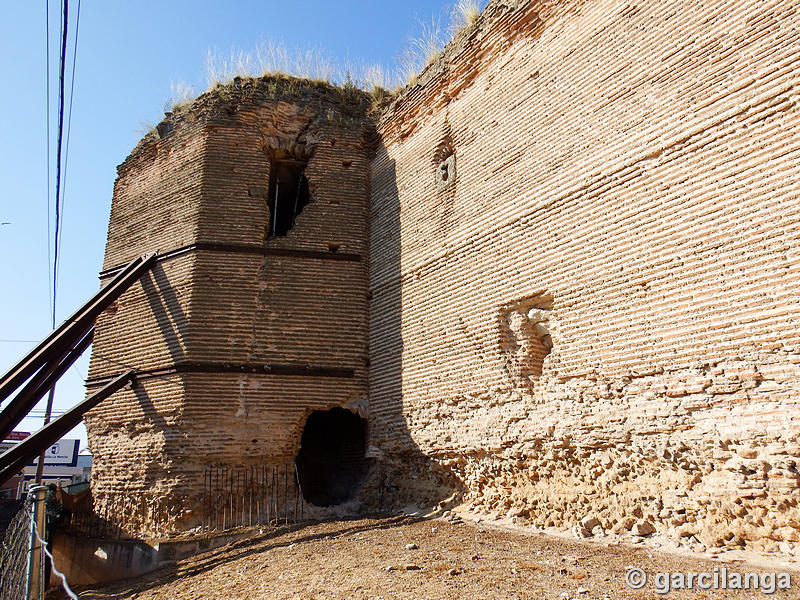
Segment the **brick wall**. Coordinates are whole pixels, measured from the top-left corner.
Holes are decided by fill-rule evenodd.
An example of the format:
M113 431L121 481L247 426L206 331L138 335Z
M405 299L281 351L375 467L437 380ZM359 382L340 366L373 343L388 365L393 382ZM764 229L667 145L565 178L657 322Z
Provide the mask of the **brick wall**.
M465 499L482 511L526 518L541 526L571 527L586 515L598 516L604 528L624 531L643 519L671 535L696 535L706 546L745 545L761 550L776 550L782 542L800 540L797 473L800 372L798 157L800 153L797 76L800 15L791 3L771 1L677 3L599 0L588 2L495 2L385 112L378 127L383 140L372 165L370 304L370 393L373 439L389 456L412 456L447 467L462 485ZM452 152L455 180L444 184L437 171Z
M671 536L695 536L705 545L788 551L798 539L798 399L800 367L797 167L800 150L797 81L798 14L792 4L775 0L696 3L642 1L496 2L380 114L375 135L364 95L290 79L238 80L168 117L119 168L104 268L111 269L146 251L172 252L98 320L90 374L91 389L129 365L143 372L140 387L115 394L86 418L95 461L93 487L99 510L134 533L155 535L195 525L203 470L211 465L289 463L296 454L304 422L312 410L343 406L370 411L370 458L383 457L361 499L372 502L377 491L399 500L438 500L456 491L477 510L526 519L540 526L574 527L584 516L596 516L604 529L624 531L645 520ZM287 154L304 157L311 199L286 237L268 238L270 160Z

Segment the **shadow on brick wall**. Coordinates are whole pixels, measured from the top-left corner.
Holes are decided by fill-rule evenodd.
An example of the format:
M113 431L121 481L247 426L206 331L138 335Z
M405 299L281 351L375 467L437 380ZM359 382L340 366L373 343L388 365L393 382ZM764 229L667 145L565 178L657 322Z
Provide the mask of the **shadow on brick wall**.
M140 280L149 306L156 321L173 363L177 362L185 358L183 347L188 331L188 320L173 286L170 282L162 266L158 263Z
M395 161L388 157L386 149L382 144L377 150L373 165L370 215L371 225L370 256L370 376L370 453L375 457L375 467L367 491L375 494L382 509L395 509L408 506L427 507L438 505L443 507L460 499L461 485L450 469L425 454L417 444L404 413L403 390L403 285L401 255L401 228L399 196L396 181Z

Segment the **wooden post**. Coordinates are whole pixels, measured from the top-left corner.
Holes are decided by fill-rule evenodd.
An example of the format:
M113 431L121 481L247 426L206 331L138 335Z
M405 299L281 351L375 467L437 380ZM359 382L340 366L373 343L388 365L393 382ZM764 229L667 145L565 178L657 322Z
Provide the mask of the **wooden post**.
M40 538L44 540L46 514L45 507L45 498L48 488L44 486L35 486L28 491L33 497L30 540L29 563L27 583L27 592L26 599L31 600L41 600L44 594L46 579L44 571L44 554Z

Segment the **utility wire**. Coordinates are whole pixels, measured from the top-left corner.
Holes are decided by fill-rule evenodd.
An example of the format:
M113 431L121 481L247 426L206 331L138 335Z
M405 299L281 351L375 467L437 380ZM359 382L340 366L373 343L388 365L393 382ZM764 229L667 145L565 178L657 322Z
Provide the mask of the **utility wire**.
M54 255L53 262L53 298L52 327L55 328L58 278L58 253L60 242L60 226L61 222L60 205L60 192L63 134L64 110L64 78L66 57L68 22L68 0L63 1L63 14L61 44L59 85L59 111L57 132L56 157L55 215Z
M56 172L55 203L55 227L53 265L53 297L51 319L52 328L55 329L58 279L58 253L60 242L60 224L61 220L60 209L61 155L63 136L64 104L64 74L65 70L68 27L68 10L69 0L64 0L61 35L60 73L59 78L59 112L57 134ZM53 405L55 392L55 382L48 393L44 419L45 426L49 423ZM45 455L42 451L37 462L35 481L39 484L42 479Z
M48 261L47 265L48 281L48 290L51 314L55 312L52 294L52 282L50 270L50 266L52 258L50 245L51 231L50 222L51 206L50 202L51 198L50 177L51 179L50 146L50 55L50 47L49 40L50 36L49 27L49 0L46 0L46 111L46 159L47 169L46 173L47 199L47 213L46 217L47 225L47 249Z
M94 349L92 356L97 359L102 360L111 364L122 367L128 369L137 369L138 367L133 366L117 360L111 358L99 353Z
M71 78L69 107L67 121L67 129L64 159L63 178L61 208L61 219L63 222L66 191L67 185L69 147L71 128L71 121L74 93L75 74L77 53L78 34L80 18L81 1L78 0L76 16L72 58L72 69ZM59 262L56 266L56 269L60 269L60 257ZM61 242L59 238L59 251Z

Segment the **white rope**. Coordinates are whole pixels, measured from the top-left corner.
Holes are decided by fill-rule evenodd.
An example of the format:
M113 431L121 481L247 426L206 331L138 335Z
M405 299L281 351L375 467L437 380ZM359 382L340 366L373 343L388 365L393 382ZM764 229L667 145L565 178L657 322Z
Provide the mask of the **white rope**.
M80 600L78 596L73 592L69 586L65 575L56 569L54 557L47 548L46 543L39 534L37 525L35 519L33 521L33 530L35 536L41 545L44 552L51 560L51 568L53 572L62 579L62 587L72 600Z

